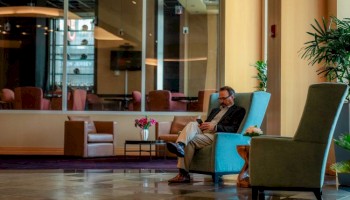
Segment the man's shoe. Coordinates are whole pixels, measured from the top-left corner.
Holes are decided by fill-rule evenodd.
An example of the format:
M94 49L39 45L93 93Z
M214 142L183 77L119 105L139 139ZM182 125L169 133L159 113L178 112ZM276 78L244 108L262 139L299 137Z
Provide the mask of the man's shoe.
M167 148L170 152L175 154L179 157L184 157L184 148L181 144L177 143L176 143L171 142L167 143Z
M167 181L170 183L190 183L190 175L188 174L184 175L184 174L179 173L177 176Z

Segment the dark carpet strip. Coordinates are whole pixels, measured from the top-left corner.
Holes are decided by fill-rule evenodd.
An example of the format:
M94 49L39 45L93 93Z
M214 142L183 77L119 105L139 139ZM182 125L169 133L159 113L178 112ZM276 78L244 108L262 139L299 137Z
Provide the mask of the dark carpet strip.
M176 159L165 159L155 158L151 160L147 157L130 157L124 158L123 156L117 157L84 158L61 156L30 156L8 155L0 155L0 169L172 169L176 169Z

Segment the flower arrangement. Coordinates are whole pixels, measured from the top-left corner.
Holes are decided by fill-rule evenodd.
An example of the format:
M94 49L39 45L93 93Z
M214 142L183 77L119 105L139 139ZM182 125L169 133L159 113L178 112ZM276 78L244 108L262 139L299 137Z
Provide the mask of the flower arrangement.
M157 122L157 121L151 118L149 118L146 116L144 117L139 119L135 119L135 127L140 127L142 129L147 129L151 126L156 124Z
M258 136L263 134L263 131L255 125L256 126L252 126L248 127L244 134L244 136L255 137L253 136Z

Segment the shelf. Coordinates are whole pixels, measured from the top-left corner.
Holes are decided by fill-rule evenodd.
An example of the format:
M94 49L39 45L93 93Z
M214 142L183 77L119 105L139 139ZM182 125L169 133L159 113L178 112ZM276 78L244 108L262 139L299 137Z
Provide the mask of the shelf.
M67 62L71 61L74 62L81 61L85 61L90 62L95 60L93 59L67 59ZM57 61L62 61L65 59L54 59Z
M96 45L92 44L85 45L79 44L70 44L72 45L67 45L67 47L93 47ZM53 46L58 47L62 47L65 45L60 44L58 45L50 45Z
M89 20L85 19L81 20L77 20L73 22L75 26L74 28L73 23L70 28L75 30L67 30L71 40L68 37L66 42L64 39L64 31L62 26L64 21L62 19L58 19L56 24L59 26L53 25L56 27L53 34L49 34L53 37L53 39L50 45L51 52L50 57L52 61L52 71L50 75L53 83L62 81L62 77L63 75L62 71L63 67L64 57L67 56L67 71L66 69L67 77L67 81L72 82L81 83L85 83L89 85L94 84L95 73L95 53L94 26L90 23L92 19ZM66 44L68 49L66 56L63 52L63 49ZM78 71L81 73L73 73Z
M68 32L72 32L83 33L94 33L94 31L92 30L85 30L87 31L81 30L68 30ZM64 33L64 30L55 30L55 32L60 33Z
M84 73L77 74L71 73L67 73L67 75L89 75L90 76L95 74L92 73L88 73L84 74ZM55 75L63 75L63 73L55 73Z

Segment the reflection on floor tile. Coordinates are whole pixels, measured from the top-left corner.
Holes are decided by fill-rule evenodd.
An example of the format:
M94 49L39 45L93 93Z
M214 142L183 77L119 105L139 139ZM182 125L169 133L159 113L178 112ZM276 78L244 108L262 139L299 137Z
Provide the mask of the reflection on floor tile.
M224 176L223 182L215 185L211 180L211 176L198 174L191 174L193 178L193 182L186 184L168 184L167 180L175 176L177 171L166 170L151 170L147 169L135 170L122 170L117 170L0 170L0 200L5 199L37 200L68 199L77 200L84 199L103 200L116 199L120 200L139 199L189 200L232 199L251 199L251 188L236 188L236 181L237 175ZM342 199L345 200L350 199L350 192L349 188L337 188L335 182L335 177L327 177L323 191L323 199L328 200ZM266 191L266 195L265 199L282 199L286 200L295 199L315 199L313 193L306 192Z

